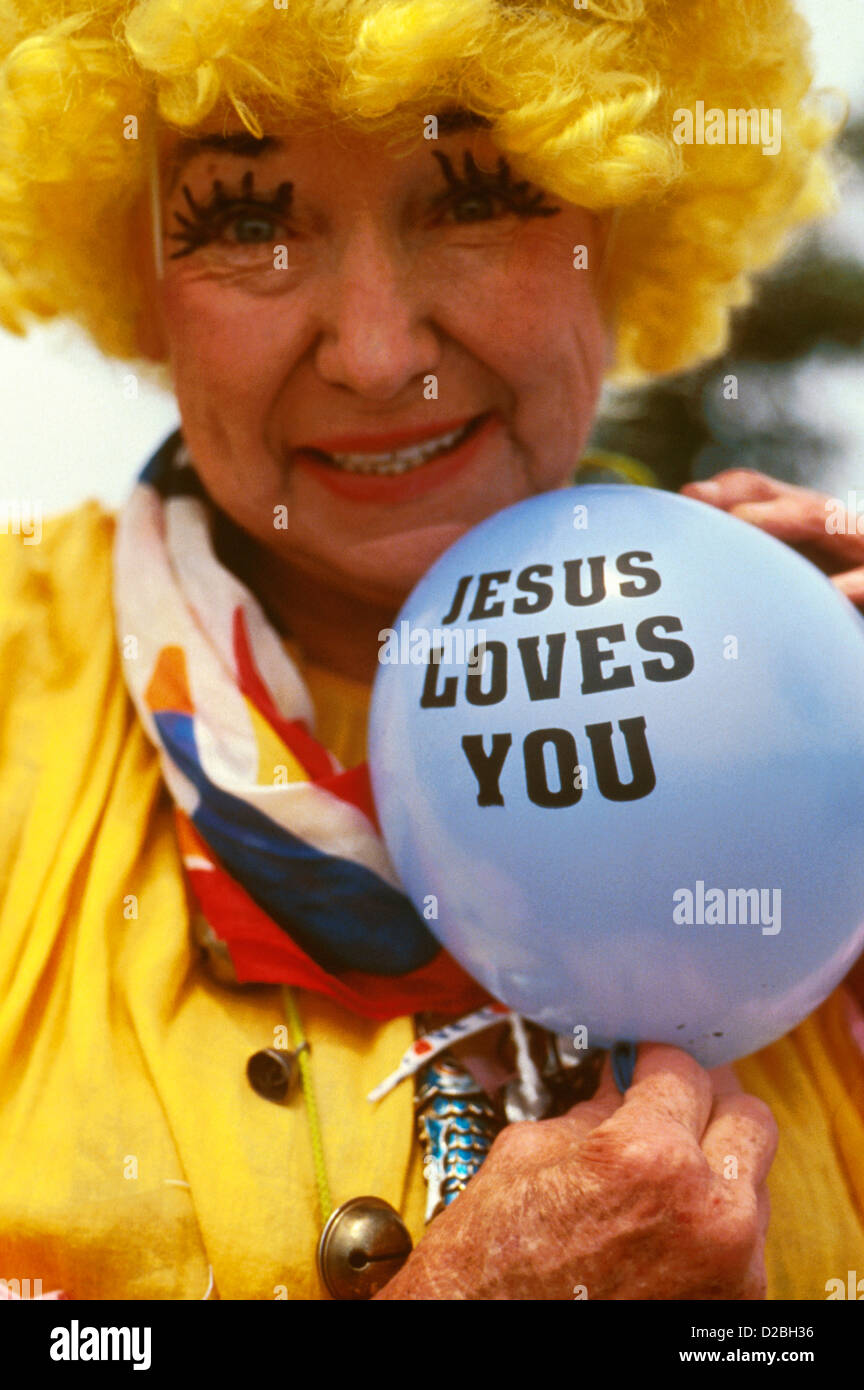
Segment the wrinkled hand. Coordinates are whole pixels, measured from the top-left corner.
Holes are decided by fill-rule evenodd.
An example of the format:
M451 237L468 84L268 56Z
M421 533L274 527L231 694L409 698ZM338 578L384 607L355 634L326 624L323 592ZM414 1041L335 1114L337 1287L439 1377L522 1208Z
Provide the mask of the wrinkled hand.
M765 1179L776 1149L778 1132L765 1103L742 1092L729 1067L709 1073L683 1052L665 1045L641 1046L632 1085L623 1099L614 1086L608 1059L597 1095L557 1119L511 1124L499 1134L487 1158L464 1192L436 1218L402 1269L378 1295L378 1299L567 1300L578 1296L596 1300L757 1299L765 1297L764 1244L769 1208Z
M858 607L864 608L864 533L855 529L859 519L844 509L838 511L825 505L833 500L816 490L790 485L751 469L729 469L704 482L687 484L680 489L683 494L717 507L753 524L795 548L829 574L837 587ZM829 517L837 533L828 530Z

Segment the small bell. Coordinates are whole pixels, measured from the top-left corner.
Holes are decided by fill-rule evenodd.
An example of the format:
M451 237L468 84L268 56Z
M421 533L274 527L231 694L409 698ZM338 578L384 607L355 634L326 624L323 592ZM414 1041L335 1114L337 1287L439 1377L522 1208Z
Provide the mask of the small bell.
M247 1064L247 1077L252 1088L264 1099L279 1102L285 1099L295 1079L297 1072L297 1058L300 1051L309 1045L304 1041L296 1050L269 1048L258 1051L249 1058Z
M412 1250L412 1239L401 1217L389 1203L377 1197L366 1196L349 1199L332 1213L320 1237L317 1253L318 1270L322 1281L334 1300L369 1300L385 1286L404 1264Z

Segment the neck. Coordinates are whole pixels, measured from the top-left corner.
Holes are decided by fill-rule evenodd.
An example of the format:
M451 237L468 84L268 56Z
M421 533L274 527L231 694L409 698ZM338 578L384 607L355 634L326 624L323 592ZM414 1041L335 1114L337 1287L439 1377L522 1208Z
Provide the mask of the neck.
M305 660L342 676L371 685L378 667L379 631L394 624L393 604L368 600L338 588L282 560L236 526L220 512L214 531L214 545L220 559L255 595L279 634L298 643Z

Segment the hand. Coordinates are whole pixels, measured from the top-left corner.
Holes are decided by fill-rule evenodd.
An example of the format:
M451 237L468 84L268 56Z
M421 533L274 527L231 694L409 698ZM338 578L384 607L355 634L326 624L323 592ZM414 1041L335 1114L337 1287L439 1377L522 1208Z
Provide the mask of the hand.
M647 1044L640 1049L633 1082L624 1099L617 1093L607 1061L597 1094L557 1119L510 1124L496 1139L485 1162L463 1193L435 1219L403 1268L376 1297L380 1299L569 1300L580 1285L593 1300L760 1299L765 1297L764 1244L769 1208L765 1179L776 1149L778 1132L765 1103L742 1092L729 1067L709 1074L680 1049Z
M683 494L717 507L757 526L798 550L831 577L836 586L858 607L864 608L864 534L856 529L858 518L847 511L840 512L825 505L833 500L818 491L781 482L757 471L748 469L729 469L704 482L687 484L680 489ZM830 517L838 530L835 535L826 525Z

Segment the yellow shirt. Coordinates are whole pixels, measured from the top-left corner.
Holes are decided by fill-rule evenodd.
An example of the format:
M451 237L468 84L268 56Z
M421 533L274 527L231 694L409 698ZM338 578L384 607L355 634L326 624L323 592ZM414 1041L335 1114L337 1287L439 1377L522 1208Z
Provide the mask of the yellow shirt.
M229 989L210 980L190 942L189 910L169 796L161 781L157 757L127 696L114 636L111 595L112 516L96 502L44 522L41 545L0 537L0 1279L29 1279L85 1299L202 1299L213 1281L212 1298L322 1298L314 1261L319 1225L309 1131L301 1095L280 1106L257 1097L246 1080L246 1059L262 1047L280 1045L285 1020L278 988ZM791 1035L738 1066L743 1083L770 1104L781 1125L781 1146L770 1180L773 1208L769 1255L770 1297L825 1298L825 1281L864 1267L864 1065L849 1036L839 992ZM395 1065L413 1036L410 1018L379 1024L357 1018L314 994L296 991L311 1050L327 1171L335 1204L360 1194L380 1195L401 1211L416 1243L423 1233L424 1190L408 1082L373 1107L365 1096ZM367 693L362 688L311 668L307 673L324 742L348 765L363 757Z

